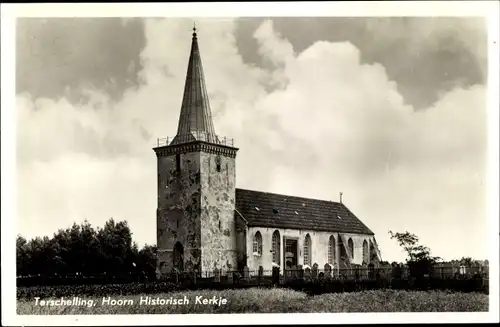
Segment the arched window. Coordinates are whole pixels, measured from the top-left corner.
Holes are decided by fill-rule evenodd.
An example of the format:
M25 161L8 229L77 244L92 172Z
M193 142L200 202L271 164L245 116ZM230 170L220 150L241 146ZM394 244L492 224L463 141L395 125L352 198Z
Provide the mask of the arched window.
M272 259L274 264L280 265L280 234L278 230L277 230L273 233L272 238L272 251L273 257Z
M311 265L311 239L309 234L308 233L305 237L304 244L303 255L304 261L304 265L312 266Z
M352 260L354 257L354 246L353 242L351 238L350 237L348 241L348 245L349 255Z
M254 236L253 243L253 253L258 255L262 255L262 237L260 232L258 231L257 231Z
M363 246L363 260L367 265L370 261L369 256L369 251L368 242L365 240L364 239Z
M328 254L328 263L332 265L334 264L335 260L336 251L335 247L336 245L334 236L333 235L329 237Z

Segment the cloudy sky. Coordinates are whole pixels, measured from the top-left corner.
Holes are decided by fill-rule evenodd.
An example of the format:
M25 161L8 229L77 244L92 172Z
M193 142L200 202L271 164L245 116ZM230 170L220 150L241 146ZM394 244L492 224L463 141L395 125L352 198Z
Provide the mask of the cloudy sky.
M217 134L234 138L239 151L237 159L237 187L337 201L342 191L346 205L375 233L385 260L403 260L405 256L388 234L389 230L416 233L433 254L448 259L470 256L479 259L487 258L486 176L487 146L486 102L487 50L486 22L479 18L277 18L196 19L201 53ZM107 219L127 220L139 245L156 243L156 159L153 149L157 137L173 136L176 131L191 41L192 19L66 18L50 19L29 18L17 20L16 56L18 203L18 232L27 237L46 235L86 219L96 226L102 226Z

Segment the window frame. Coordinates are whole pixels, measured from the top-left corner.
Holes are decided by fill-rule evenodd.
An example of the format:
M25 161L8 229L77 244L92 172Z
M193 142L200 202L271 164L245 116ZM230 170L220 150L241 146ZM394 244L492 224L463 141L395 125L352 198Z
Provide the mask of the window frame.
M307 233L304 239L303 250L303 261L304 265L311 266L312 258L312 240L309 234L310 233Z
M272 262L278 265L282 264L281 263L280 256L281 240L281 236L278 230L275 230L272 235Z
M262 254L262 236L260 232L261 231L256 231L253 238L253 246L252 248L254 257L255 256L261 256Z

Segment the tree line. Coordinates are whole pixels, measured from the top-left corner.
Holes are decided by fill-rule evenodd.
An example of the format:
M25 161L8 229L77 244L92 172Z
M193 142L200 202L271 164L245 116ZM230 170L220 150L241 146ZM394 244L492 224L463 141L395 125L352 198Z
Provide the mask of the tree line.
M87 220L80 224L74 223L72 227L58 230L52 237L37 237L28 241L21 235L17 236L16 252L17 256L17 277L40 276L67 276L92 277L105 275L110 276L121 276L142 274L149 277L154 278L156 266L156 246L146 245L141 249L132 240L132 233L126 221L116 222L111 218L105 223L103 228L94 228Z
M36 276L97 277L95 276L120 277L140 274L150 279L155 279L156 263L156 245L145 245L141 250L132 239L132 233L126 221L116 222L111 218L105 223L103 228L94 228L87 220L80 224L74 223L70 228L58 230L52 237L37 237L28 241L21 235L17 236L16 248L18 277ZM407 253L408 257L406 263L414 273L425 274L429 272L434 264L440 261L440 258L431 256L429 248L421 245L417 236L408 232L402 233L388 232ZM479 262L470 258L463 258L455 261L459 264L469 267L479 265ZM381 262L382 267L389 262Z

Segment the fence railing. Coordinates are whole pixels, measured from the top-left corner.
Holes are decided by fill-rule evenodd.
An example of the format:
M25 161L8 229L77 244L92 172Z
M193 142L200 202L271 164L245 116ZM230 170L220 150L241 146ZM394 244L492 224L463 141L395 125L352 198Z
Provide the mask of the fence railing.
M156 146L161 147L165 146L172 145L173 140L176 139L176 144L187 143L197 141L202 141L215 144L222 145L230 147L234 147L234 139L223 136L201 132L195 131L190 134L184 135L180 135L172 137L167 137L157 138L157 142Z
M242 270L238 271L225 271L220 269L212 271L182 273L184 272L173 272L165 275L164 278L174 280L196 277L205 279L209 278L215 281L240 279L247 280L271 277L275 283L282 283L291 280L301 279L306 280L317 280L327 278L341 280L374 280L383 278L388 279L403 279L407 280L416 276L408 267L381 267L377 268L371 267L368 268L364 267L340 268L319 269L316 267L305 269L299 266L281 270L277 266L270 270L265 270L261 267L257 270L251 270L246 267ZM444 267L436 267L426 273L422 273L422 277L438 279L466 279L475 277L477 278L488 279L488 270L479 268L477 269L460 270Z
M344 268L318 269L314 267L304 269L300 266L281 270L277 266L271 270L266 270L261 267L257 270L250 270L247 266L240 270L219 270L196 272L171 272L163 275L159 278L154 273L134 272L124 273L119 275L93 274L84 275L80 274L56 275L17 276L17 286L56 285L102 284L124 284L132 282L141 282L166 281L176 283L188 280L206 280L217 282L232 283L236 281L241 281L260 284L261 281L271 281L275 284L282 284L292 280L299 280L310 281L327 279L334 280L348 280L355 281L389 279L395 279L408 280L414 277L408 267L386 267L370 268L362 267ZM456 269L456 267L435 267L426 277L443 280L456 279L481 279L486 283L490 282L488 270L483 267L467 267L470 269Z

